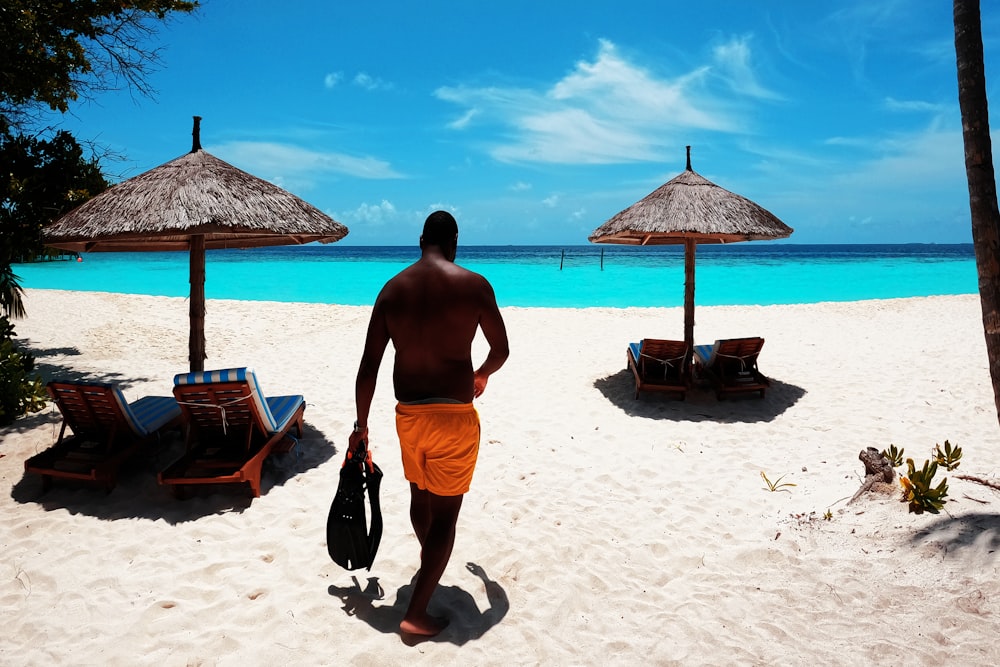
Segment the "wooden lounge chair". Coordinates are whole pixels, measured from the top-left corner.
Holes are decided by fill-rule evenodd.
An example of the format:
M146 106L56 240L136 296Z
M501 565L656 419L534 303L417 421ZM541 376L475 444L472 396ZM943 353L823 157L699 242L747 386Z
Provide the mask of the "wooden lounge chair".
M261 391L253 370L248 368L230 369L180 374L175 377L174 395L186 419L185 454L158 475L160 484L171 485L176 495L181 496L186 485L248 483L254 497L260 496L262 462L271 454L289 452L298 442L289 432L294 424L299 438L302 434L305 403L301 395L266 397Z
M663 392L684 401L689 384L689 375L687 367L688 347L686 342L646 338L639 343L630 343L627 349L627 362L635 377L635 399L643 391Z
M49 487L53 478L76 480L101 485L109 492L116 485L119 468L145 445L159 437L163 431L180 425L181 412L173 397L150 396L128 403L117 386L108 383L51 381L47 386L48 392L62 414L63 420L57 442L52 447L25 460L25 471L42 475L44 490ZM66 428L71 428L72 435L67 437Z
M699 370L712 384L719 399L734 395L758 393L762 399L771 382L758 370L757 359L764 342L763 338L753 337L751 338L721 339L710 345L698 345L694 347L695 359Z

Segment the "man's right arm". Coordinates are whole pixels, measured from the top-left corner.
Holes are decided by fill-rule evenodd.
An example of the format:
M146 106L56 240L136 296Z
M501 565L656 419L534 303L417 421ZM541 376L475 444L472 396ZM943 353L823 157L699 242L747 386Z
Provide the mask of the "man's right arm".
M356 427L349 440L349 449L353 451L360 440L367 440L367 429L369 413L375 390L379 368L390 338L383 310L381 297L376 301L369 324L361 360L356 380Z

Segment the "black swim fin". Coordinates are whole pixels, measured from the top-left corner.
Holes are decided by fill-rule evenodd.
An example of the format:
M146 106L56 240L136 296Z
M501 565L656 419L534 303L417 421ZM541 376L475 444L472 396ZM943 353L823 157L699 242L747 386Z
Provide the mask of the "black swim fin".
M339 565L349 571L364 567L370 570L379 545L383 527L378 493L383 472L373 463L365 442L361 442L355 453L348 452L340 472L338 487L330 509L327 525L327 544L330 557ZM366 493L371 507L371 523L366 520L365 497Z

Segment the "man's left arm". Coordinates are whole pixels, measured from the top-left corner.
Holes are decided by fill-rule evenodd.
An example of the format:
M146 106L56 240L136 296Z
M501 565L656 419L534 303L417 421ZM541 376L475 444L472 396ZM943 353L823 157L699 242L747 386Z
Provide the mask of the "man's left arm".
M509 345L505 325L496 302L494 291L490 285L486 282L485 306L480 318L479 324L490 347L488 355L481 366L474 373L474 396L479 397L485 390L489 376L501 368L509 356Z

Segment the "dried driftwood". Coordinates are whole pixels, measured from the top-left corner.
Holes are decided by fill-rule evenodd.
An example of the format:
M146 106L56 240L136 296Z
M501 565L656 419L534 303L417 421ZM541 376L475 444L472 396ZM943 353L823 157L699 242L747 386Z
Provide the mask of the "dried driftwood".
M846 504L851 504L861 495L872 488L877 483L891 483L895 476L895 471L889 460L873 447L869 447L859 453L859 459L864 463L866 475L861 487Z
M993 481L969 475L959 475L955 474L956 478L977 483L997 491L1000 491L1000 485Z

